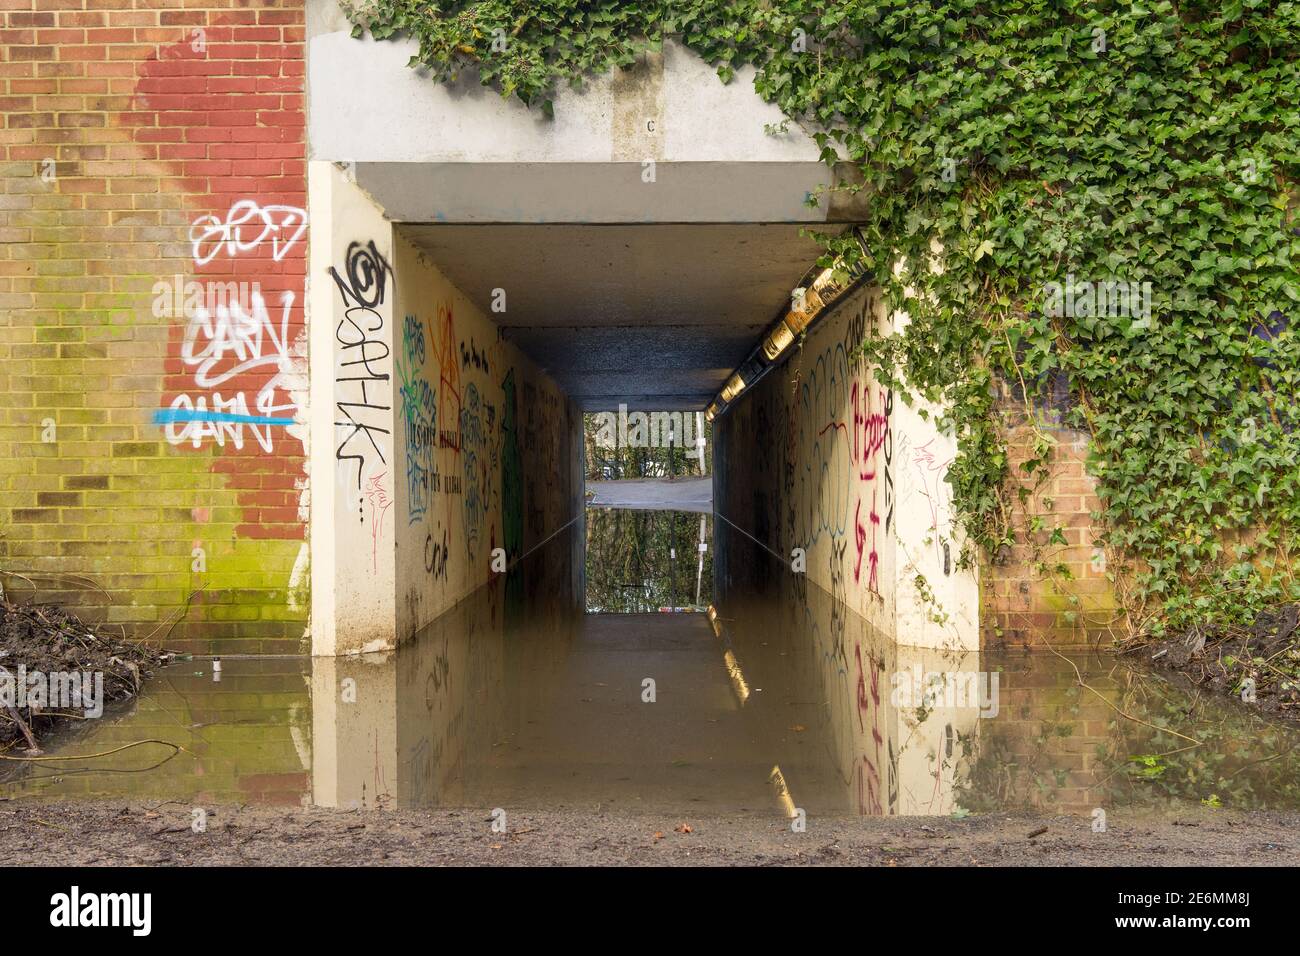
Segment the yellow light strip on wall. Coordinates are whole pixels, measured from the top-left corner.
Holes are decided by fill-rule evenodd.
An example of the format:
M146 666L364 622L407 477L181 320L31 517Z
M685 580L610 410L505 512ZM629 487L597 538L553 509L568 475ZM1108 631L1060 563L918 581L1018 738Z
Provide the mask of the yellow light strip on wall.
M722 399L726 402L732 401L747 385L738 373L733 375L724 388L721 394Z
M763 345L764 356L770 362L775 361L783 351L794 342L794 334L783 320L769 334Z

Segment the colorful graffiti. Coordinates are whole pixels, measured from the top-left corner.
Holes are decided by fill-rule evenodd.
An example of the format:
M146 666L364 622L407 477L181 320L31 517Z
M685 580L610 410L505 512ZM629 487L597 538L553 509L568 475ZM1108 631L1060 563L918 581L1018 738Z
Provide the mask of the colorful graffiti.
M412 315L404 317L403 346L396 363L405 445L407 488L407 509L408 525L422 519L431 506L432 495L437 489L434 449L437 441L437 400L433 390L423 373L426 354L423 325Z
M274 451L273 430L293 424L298 408L290 393L292 369L290 331L295 292L283 289L275 306L268 307L258 282L236 281L181 282L177 275L172 283L155 283L154 312L160 316L187 318L179 359L192 376L190 387L177 393L168 408L155 411L154 422L162 425L169 444L200 448L208 438L221 447L229 441L237 451L244 449L246 427L264 452ZM194 263L201 269L224 248L228 257L255 252L269 239L273 259L278 262L305 232L308 223L303 209L282 205L261 207L253 199L236 203L224 219L211 214L196 219L191 227ZM262 220L258 231L248 225L255 216ZM251 407L246 393L256 391Z

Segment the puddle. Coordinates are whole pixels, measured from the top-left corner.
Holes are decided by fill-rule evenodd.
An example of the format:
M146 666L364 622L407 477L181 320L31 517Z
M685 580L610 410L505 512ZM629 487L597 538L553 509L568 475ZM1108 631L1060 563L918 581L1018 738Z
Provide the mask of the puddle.
M19 775L0 783L0 791L8 796L43 795L66 797L171 799L245 803L300 804L310 790L311 711L309 694L311 659L225 659L217 681L210 660L185 662L159 669L135 700L107 708L101 719L83 722L71 732L43 742L47 756L61 758L118 751L102 758L43 761L19 765ZM158 743L138 743L158 739L181 748Z
M216 681L209 661L163 668L139 699L57 741L49 756L108 755L22 765L0 787L6 796L296 804L645 809L779 815L795 807L816 814L949 814L1031 806L1087 814L1094 808L1176 808L1207 803L1236 808L1300 808L1300 733L1096 652L955 653L897 648L817 587L769 581L760 595L711 594L711 529L702 573L699 568L699 515L605 513L588 524L587 609L565 602L567 533L468 599L393 653L339 659L226 659ZM906 692L936 673L977 676L935 701ZM659 613L658 608L704 606L717 604L716 624L706 613ZM184 749L150 744L116 750L146 738L167 741ZM996 713L986 696L997 673Z

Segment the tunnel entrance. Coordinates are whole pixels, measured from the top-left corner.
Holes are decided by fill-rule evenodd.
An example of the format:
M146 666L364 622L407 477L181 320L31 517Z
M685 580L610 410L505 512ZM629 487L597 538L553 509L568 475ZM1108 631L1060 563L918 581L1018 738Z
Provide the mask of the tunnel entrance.
M973 673L973 577L956 571L951 513L941 490L952 447L926 415L894 403L856 353L862 337L906 321L863 284L822 264L808 222L837 233L852 222L831 204L762 205L818 165L738 162L669 163L594 163L576 180L570 165L357 162L315 165L313 267L334 281L312 285L312 327L331 363L313 363L313 395L331 396L334 407L313 433L313 475L339 479L313 482L313 685L321 681L312 734L330 756L313 783L317 802L348 801L361 789L411 802L545 799L565 803L596 799L870 813L919 812L918 779L930 784L929 809L951 805L962 735L973 733L979 701L955 701L917 731L889 687L913 647L922 658ZM720 213L708 194L768 176L784 182ZM344 707L325 691L346 675L383 705L374 713ZM511 204L516 180L535 198L556 184L555 216ZM358 746L377 754L371 777L358 781L349 757ZM355 667L372 651L392 655L393 667ZM948 617L917 600L918 581ZM463 196L445 185L453 179L474 187Z
M586 608L589 613L703 613L712 602L713 572L711 548L712 530L711 425L701 412L628 412L625 404L617 410L583 415L586 494Z

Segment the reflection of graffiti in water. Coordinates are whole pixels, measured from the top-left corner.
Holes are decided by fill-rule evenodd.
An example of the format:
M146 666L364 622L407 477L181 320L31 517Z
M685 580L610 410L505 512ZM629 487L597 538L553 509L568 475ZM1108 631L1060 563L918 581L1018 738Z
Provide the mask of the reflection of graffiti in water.
M483 497L483 484L479 469L485 466L485 435L483 430L481 401L477 387L472 382L465 387L460 418L460 436L463 472L463 504L465 537L468 556L473 559L477 553L486 503Z
M880 670L875 661L868 655L865 669L860 645L855 645L855 656L857 672L857 702L859 733L865 737L867 730L864 720L864 714L869 712L871 720L870 735L872 753L863 752L857 768L857 795L859 812L864 814L881 815L884 810L881 798L880 756L883 739L879 729L880 704L879 683Z

